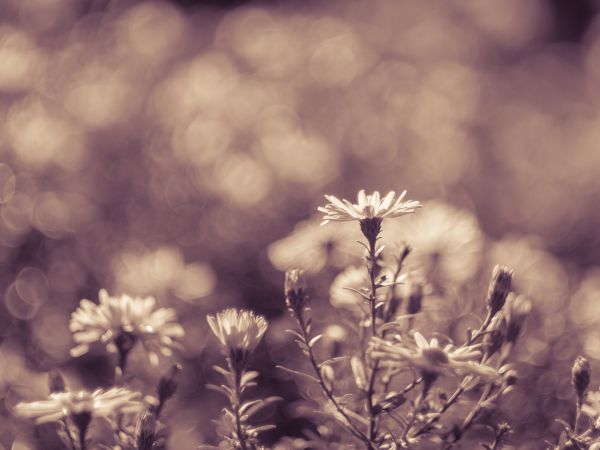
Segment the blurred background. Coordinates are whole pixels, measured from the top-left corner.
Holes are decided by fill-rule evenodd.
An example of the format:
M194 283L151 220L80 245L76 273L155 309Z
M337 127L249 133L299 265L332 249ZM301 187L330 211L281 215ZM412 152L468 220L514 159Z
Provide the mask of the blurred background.
M534 311L517 353L523 383L502 405L516 423L516 448L543 448L542 436L552 438L555 417L570 418L574 411L568 373L574 357L581 352L600 370L600 207L600 26L597 2L590 0L394 0L264 1L4 0L0 1L0 431L0 449L60 448L51 426L34 429L9 412L17 401L46 393L46 371L59 367L72 388L110 385L113 360L100 348L75 361L68 356L72 343L67 321L82 297L97 301L97 290L156 296L161 304L176 308L185 330L180 399L169 408L170 448L185 450L215 439L211 420L217 416L223 401L204 389L212 363L221 361L203 316L229 306L249 307L269 318L271 328L254 361L263 374L262 390L286 397L289 404L299 397L296 384L273 369L294 348L283 331L289 325L282 297L283 269L298 264L310 271L317 304L328 305L328 285L358 253L349 234L319 226L315 213L326 192L353 199L359 189L407 191L426 206L417 215L383 230L416 248L411 260L427 272L432 297L426 300L432 321L454 321L457 338L478 312L494 263L514 266L516 290L533 298ZM282 405L277 415L279 428L267 437L270 444L311 426ZM171 362L166 361L156 370L135 354L131 366L141 389L148 390Z

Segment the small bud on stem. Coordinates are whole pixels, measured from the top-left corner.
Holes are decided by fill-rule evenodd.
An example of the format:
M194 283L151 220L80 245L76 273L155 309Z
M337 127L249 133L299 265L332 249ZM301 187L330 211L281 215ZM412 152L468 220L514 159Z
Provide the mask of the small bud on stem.
M510 291L513 275L513 270L505 266L496 265L493 270L492 275L492 279L490 283L486 300L490 315L493 317L502 309L506 301L506 299Z
M590 365L587 359L579 355L572 366L571 377L572 383L579 400L580 404L583 403L583 399L588 388L590 383L591 375L591 370Z

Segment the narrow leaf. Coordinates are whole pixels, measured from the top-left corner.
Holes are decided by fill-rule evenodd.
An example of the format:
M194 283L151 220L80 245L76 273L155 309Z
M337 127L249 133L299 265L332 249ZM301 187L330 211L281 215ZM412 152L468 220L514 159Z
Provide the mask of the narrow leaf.
M319 334L311 339L308 344L308 347L313 347L323 336L323 334Z
M315 377L299 371L282 366L278 365L276 367L289 373L296 375L301 376L310 380L314 382L319 383L319 380Z

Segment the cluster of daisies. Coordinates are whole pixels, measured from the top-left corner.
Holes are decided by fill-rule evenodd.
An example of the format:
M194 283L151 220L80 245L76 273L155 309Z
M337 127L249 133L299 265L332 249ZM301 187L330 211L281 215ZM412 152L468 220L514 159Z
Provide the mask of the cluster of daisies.
M142 395L123 386L128 354L137 344L142 348L152 365L158 365L160 355L168 357L181 345L179 341L184 335L184 329L177 321L175 310L171 308L159 307L153 297L110 296L106 290L100 290L98 304L84 298L71 318L70 327L76 345L71 350L72 357L78 357L88 352L94 343L103 343L108 351L117 355L115 367L115 382L118 386L93 391L68 389L61 375L57 372L51 372L49 385L51 391L47 399L31 402L21 402L15 406L15 412L22 417L33 419L36 424L58 422L61 426L60 434L70 450L85 450L88 444L86 435L93 418L105 418L113 427L119 448L152 449L156 440L156 424L165 402L175 393L176 383L175 378L180 366L175 365L168 374L160 378L155 397ZM267 328L265 319L250 312L228 309L218 314L207 317L208 323L224 349L244 362L260 341ZM135 424L128 435L124 423Z
M439 332L428 338L414 328L416 316L420 313L426 285L424 277L415 273L403 274L404 264L412 249L407 246L388 249L381 244L383 221L417 212L422 206L418 201L404 199L407 193L369 194L359 191L357 203L327 195L328 204L318 210L324 214L322 226L332 222L358 222L359 230L366 242L361 242L364 267L350 266L331 285L333 305L349 310L356 322L348 355L338 349L325 360L318 359L323 352L317 349L325 333L314 334L304 267L286 271L285 290L286 304L298 328L289 331L306 357L307 367L278 367L317 385L322 397L319 413L347 432L347 438L335 438L345 448L365 448L369 450L394 450L419 447L425 440L449 449L504 395L512 390L518 378L509 357L532 307L529 299L511 292L513 271L505 266L495 266L485 301L485 313L478 330L468 330L464 343L457 344ZM16 413L40 423L59 422L66 445L72 450L86 450L86 433L93 418L104 418L114 426L117 448L153 450L158 439L157 425L164 403L175 394L178 365L160 380L154 399L124 387L129 353L137 346L143 350L153 365L158 365L160 357L170 357L179 347L185 329L178 323L174 308L159 307L153 297L112 296L101 289L98 304L84 298L72 316L70 326L76 346L70 352L75 358L88 352L93 344L101 343L116 356L115 387L93 391L69 390L60 376L52 372L49 397L44 400L16 405ZM260 409L278 398L248 399L246 389L256 384L257 372L248 369L249 358L260 343L269 326L265 318L252 312L230 308L206 319L218 341L227 365L213 367L226 380L220 385L207 385L229 399L216 432L223 438L218 448L241 450L264 449L257 436L273 425L254 426L248 419ZM590 379L589 363L579 358L573 368L573 383L577 397L577 415L574 424L565 424L565 436L556 448L575 448L595 442L599 422L598 393L586 395ZM481 396L460 421L449 426L443 424L443 415L469 391L479 392ZM485 448L498 448L511 427L503 424L497 427L493 442ZM316 438L304 442L304 448L326 446L334 434L329 433L319 445ZM344 380L344 361L358 391L353 391ZM590 427L582 432L582 416L591 418ZM448 378L455 381L455 390L446 393ZM327 239L348 235L327 232ZM306 272L314 274L314 266L307 264ZM399 308L404 300L404 314Z

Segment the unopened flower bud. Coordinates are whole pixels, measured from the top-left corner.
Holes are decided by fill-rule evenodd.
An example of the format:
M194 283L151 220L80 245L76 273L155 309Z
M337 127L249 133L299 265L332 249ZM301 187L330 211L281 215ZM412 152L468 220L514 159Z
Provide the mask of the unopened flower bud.
M158 405L153 409L157 418L159 416L167 400L169 400L175 393L177 389L178 385L176 378L178 374L181 370L181 366L178 364L174 364L171 368L167 374L160 378L157 388Z
M587 359L579 355L572 366L571 376L571 380L580 403L582 402L586 391L590 383L591 374L591 370L590 365Z
M48 385L51 393L66 392L65 382L62 376L58 370L52 369L48 374Z
M506 320L507 322L505 338L507 342L514 344L518 337L525 321L525 320L530 313L532 308L531 302L525 296L514 296L509 299L506 312Z
M490 357L500 350L505 340L506 325L506 321L504 317L499 316L495 316L490 326L490 331L484 335L483 342L483 346L485 353L486 357Z
M404 262L404 260L408 257L412 250L412 249L408 244L404 245L404 246L399 258L399 262L400 264Z
M502 309L506 301L506 299L510 291L513 275L513 270L505 266L496 265L493 270L492 275L492 279L490 283L486 300L491 316L493 316Z
M422 306L423 294L423 285L420 281L411 282L410 290L408 298L407 311L408 314L415 314L421 311Z
M518 381L518 374L515 369L510 369L503 374L504 380L506 386L511 386L515 385Z
M293 269L287 271L285 275L285 293L287 306L296 314L300 314L306 305L308 300L307 287L304 275L304 271L300 269Z
M156 419L153 413L146 411L142 416L140 420L138 425L137 448L139 450L153 450L156 438Z

